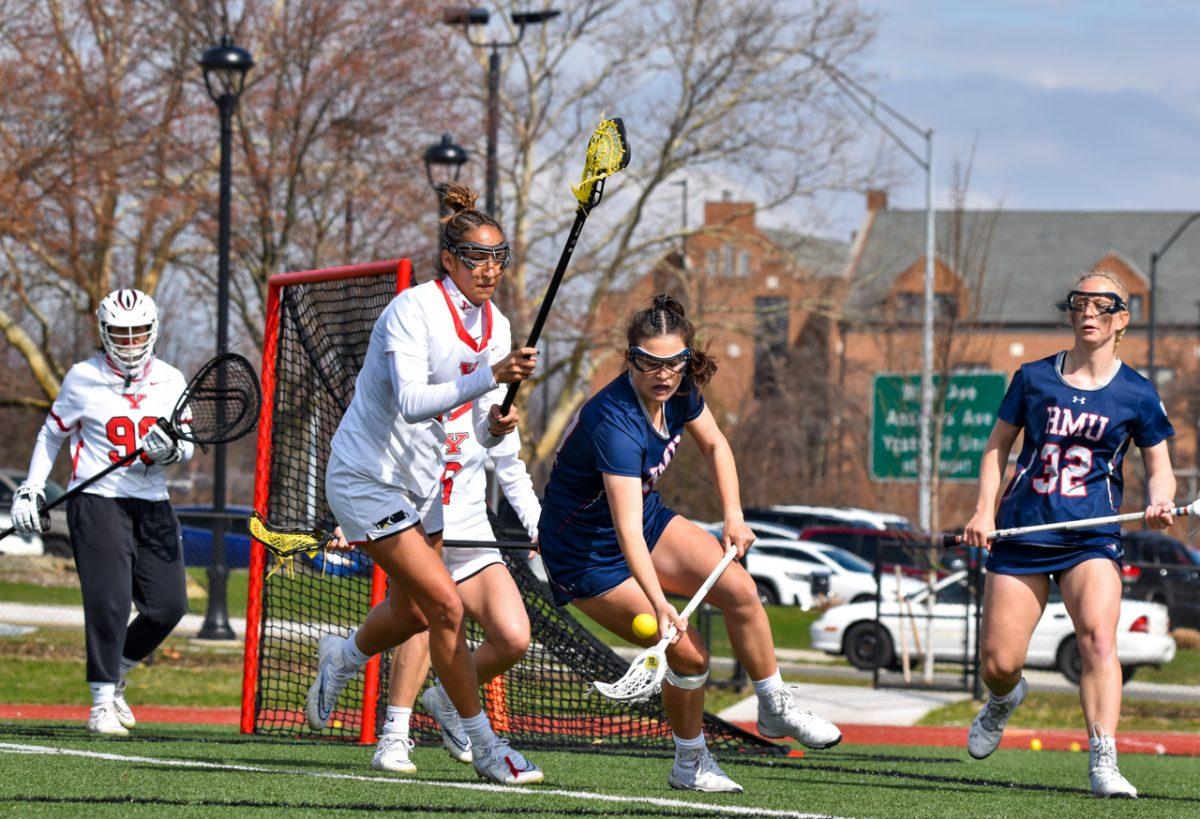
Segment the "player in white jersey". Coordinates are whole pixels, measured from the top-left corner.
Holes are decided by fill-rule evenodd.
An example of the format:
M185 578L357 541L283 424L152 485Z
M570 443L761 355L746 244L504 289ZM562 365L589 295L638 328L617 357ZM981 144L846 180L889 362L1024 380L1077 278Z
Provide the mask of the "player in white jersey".
M475 193L454 183L441 188L448 215L442 222L441 249L434 261L441 278L403 291L389 304L375 324L352 401L333 438L326 478L326 495L348 541L359 544L390 578L388 599L373 608L360 628L345 639L331 634L320 640L318 670L306 703L307 722L315 729L324 728L346 683L374 655L428 629L431 661L475 748L474 767L479 775L505 785L542 781L542 771L496 736L480 706L476 671L466 645L463 605L451 576L438 556L442 527L440 480L443 469L444 416L471 401L471 428L483 446L493 446L517 427L517 410L500 415L504 384L524 380L534 372L537 352L529 347L510 352L511 337L508 322L489 301L512 254L497 221L474 209Z
M490 449L480 446L470 425L470 405L464 405L451 412L445 421L444 464L440 496L447 540L491 542L496 539L487 515L485 465L490 456L498 482L532 540L536 540L540 505L529 475L519 456L520 442L516 430ZM499 549L492 547L447 547L441 555L457 586L467 616L482 626L486 638L473 652L478 679L484 684L504 673L523 657L530 640L530 624L519 589L505 566ZM374 769L413 773L417 768L410 759L409 722L418 691L429 673L428 640L419 633L397 648L393 656L386 718L371 765ZM427 688L421 699L427 711L438 721L445 747L455 760L472 762L471 744L459 717L439 683Z
M180 372L152 355L158 328L157 308L151 298L138 290L115 290L102 301L97 312L102 349L69 370L36 441L26 480L13 496L12 520L19 532L41 531L46 523L44 485L61 445L68 440L72 467L69 490L140 447L146 451L138 459L94 483L66 503L71 541L83 597L88 683L94 697L87 728L94 733L124 735L136 724L124 696L126 672L156 649L187 611L186 584L179 525L169 503L164 466L188 460L194 452L191 443L173 440L156 422L159 417L170 416L187 383ZM129 623L130 604L137 607L138 616Z

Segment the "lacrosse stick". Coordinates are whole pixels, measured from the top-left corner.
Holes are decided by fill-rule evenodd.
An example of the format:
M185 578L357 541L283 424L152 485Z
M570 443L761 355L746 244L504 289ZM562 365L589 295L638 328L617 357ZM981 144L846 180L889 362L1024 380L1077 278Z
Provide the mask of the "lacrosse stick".
M305 554L311 559L328 549L337 539L336 535L319 528L289 528L271 524L255 510L249 519L250 534L275 558L276 563L267 574L268 579L282 568L286 576L294 576L294 559L301 554ZM494 548L502 550L525 551L537 550L537 545L529 542L501 541L444 541L443 548Z
M987 534L988 541L1020 536L1040 532L1088 528L1112 523L1116 523L1146 519L1145 511L1094 518L996 530ZM1173 508L1171 514L1178 517L1191 516L1200 516L1200 498L1190 504ZM950 547L963 543L963 535L943 535L943 547ZM1031 544L1051 548L1076 548L1069 544Z
M619 679L612 683L597 681L592 682L593 688L604 696L614 700L629 702L642 702L661 690L662 681L667 669L665 650L677 633L676 627L672 625L656 645L639 654L632 662L627 672ZM721 560L680 614L681 619L686 620L699 605L736 555L736 547L730 546Z
M620 118L603 119L589 140L581 181L571 188L578 202L575 219L557 265L537 314L525 347L535 347L574 250L584 224L591 210L602 201L606 178L625 168L630 160L630 151L623 122ZM513 382L509 386L501 407L501 415L508 414L521 382Z
M234 441L249 433L257 422L261 401L261 393L258 378L249 362L237 353L224 353L207 362L191 380L178 400L170 418L158 418L158 424L175 440L187 441L202 447ZM49 510L78 495L93 484L119 468L129 465L144 453L144 448L139 447L44 506L41 510L47 523ZM13 533L16 527L11 527L0 534L0 540Z

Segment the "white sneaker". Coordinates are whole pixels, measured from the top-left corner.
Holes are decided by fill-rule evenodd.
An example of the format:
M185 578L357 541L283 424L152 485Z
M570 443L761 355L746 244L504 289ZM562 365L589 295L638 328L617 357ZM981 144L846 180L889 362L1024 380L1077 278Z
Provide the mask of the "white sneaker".
M990 694L987 701L972 723L968 733L967 748L970 755L976 759L984 759L993 753L1000 744L1006 724L1014 711L1024 700L1028 691L1028 682L1022 677L1011 693L1003 699L997 699Z
M133 729L136 725L136 720L124 696L126 685L126 680L120 680L116 687L113 705L115 709L116 717L120 724L127 729Z
M461 722L461 717L440 686L436 684L427 688L422 694L420 699L425 709L435 720L440 728L443 744L450 756L456 760L465 763L472 762L472 751L470 739Z
M87 730L91 733L114 736L125 736L130 733L125 726L121 724L116 709L111 703L91 707L87 726Z
M1117 764L1117 755L1114 738L1106 734L1096 725L1096 736L1090 740L1089 777L1093 796L1103 798L1137 798L1137 790L1119 771Z
M412 773L418 770L410 758L410 752L415 743L405 734L398 732L385 732L380 735L375 753L371 762L371 768L376 770L403 773Z
M743 792L743 788L729 777L719 768L706 747L692 750L676 750L673 766L668 776L668 783L673 789L707 792L718 792L739 793Z
M795 706L790 689L786 687L767 695L765 699L760 698L757 721L757 730L764 737L773 738L792 737L811 749L826 749L837 745L842 739L842 734L836 725L808 711L801 711Z
M507 739L500 738L489 748L474 755L473 765L477 775L502 785L520 785L538 783L544 781L544 775L540 768L526 759L518 752L510 748Z
M308 692L305 711L308 723L315 730L322 730L328 721L342 690L355 672L346 673L336 661L345 638L332 634L327 634L320 639L318 646L318 664L317 675Z

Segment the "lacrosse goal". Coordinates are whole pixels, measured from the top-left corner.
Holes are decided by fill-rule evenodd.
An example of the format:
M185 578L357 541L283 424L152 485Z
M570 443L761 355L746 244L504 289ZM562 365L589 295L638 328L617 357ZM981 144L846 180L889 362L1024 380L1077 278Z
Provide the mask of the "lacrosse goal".
M276 527L332 530L335 524L324 494L324 474L331 438L350 400L376 318L392 298L411 283L411 262L403 259L275 276L269 280L262 366L263 404L259 427L254 509ZM591 679L615 680L629 664L587 631L568 611L553 606L548 589L530 570L522 552L504 553L521 591L533 625L531 646L524 660L483 690L484 703L495 726L525 747L667 749L671 738L659 698L633 705L612 702L587 692ZM241 722L242 732L293 736L311 733L304 719L305 694L315 672L317 642L324 633L347 634L387 592L384 576L363 553L297 558L293 572L271 571L262 545L255 541L251 555ZM372 743L386 707L387 657L376 657L347 689L322 736ZM723 750L781 754L786 750L708 715L704 727L713 747ZM441 742L433 721L418 711L411 722L416 741ZM472 625L472 643L483 638Z

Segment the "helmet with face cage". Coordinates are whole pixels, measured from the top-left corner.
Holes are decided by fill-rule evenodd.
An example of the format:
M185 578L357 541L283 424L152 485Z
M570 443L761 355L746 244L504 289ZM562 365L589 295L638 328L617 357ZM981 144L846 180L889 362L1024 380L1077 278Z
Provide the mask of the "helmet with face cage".
M135 375L152 356L158 329L158 310L152 298L137 289L120 289L111 293L102 300L97 310L99 333L102 345L113 365L127 375Z

